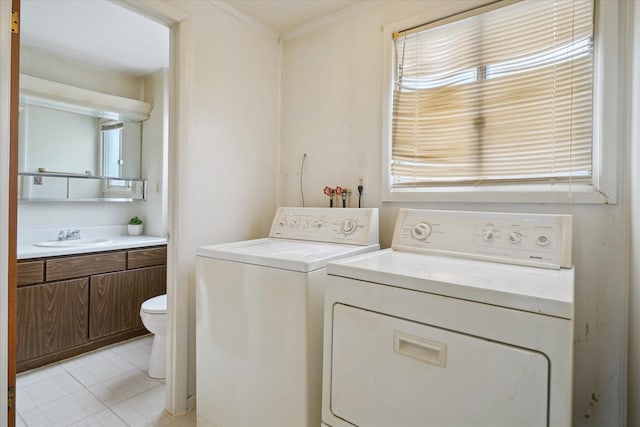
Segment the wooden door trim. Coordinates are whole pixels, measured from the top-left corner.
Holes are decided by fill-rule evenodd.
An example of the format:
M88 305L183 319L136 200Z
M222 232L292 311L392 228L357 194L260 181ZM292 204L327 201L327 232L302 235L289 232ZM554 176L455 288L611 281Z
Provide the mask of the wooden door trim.
M9 158L8 241L8 346L7 350L8 374L8 388L15 390L16 378L16 343L17 331L16 327L17 293L17 199L18 138L19 88L20 31L11 34L11 78L10 101L10 127ZM16 421L15 404L13 408L8 409L7 418L8 427L14 427ZM12 0L12 11L16 11L19 18L20 12L20 0Z

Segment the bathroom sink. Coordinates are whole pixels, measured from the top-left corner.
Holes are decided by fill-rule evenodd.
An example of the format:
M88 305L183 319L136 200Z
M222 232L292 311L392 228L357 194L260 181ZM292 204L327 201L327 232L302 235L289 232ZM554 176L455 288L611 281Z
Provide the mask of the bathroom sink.
M87 247L105 245L113 242L113 240L105 238L98 238L96 239L83 239L61 240L55 240L38 242L33 244L33 246L42 247Z

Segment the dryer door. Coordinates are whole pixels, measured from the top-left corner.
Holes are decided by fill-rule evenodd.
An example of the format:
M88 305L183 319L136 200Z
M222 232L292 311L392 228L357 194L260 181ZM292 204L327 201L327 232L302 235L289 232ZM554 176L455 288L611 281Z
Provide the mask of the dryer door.
M537 352L344 305L335 304L333 315L333 322L331 392L331 413L357 426L472 426L477 427L548 426L548 389L549 363L546 356Z

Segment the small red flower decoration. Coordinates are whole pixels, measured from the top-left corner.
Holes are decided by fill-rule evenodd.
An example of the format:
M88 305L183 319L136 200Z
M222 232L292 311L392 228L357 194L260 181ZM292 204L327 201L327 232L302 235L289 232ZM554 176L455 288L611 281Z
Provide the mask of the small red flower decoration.
M328 186L325 186L323 190L324 194L331 197L334 193L334 189Z
M338 186L335 189L335 193L336 195L340 195L344 192L343 191L342 187Z

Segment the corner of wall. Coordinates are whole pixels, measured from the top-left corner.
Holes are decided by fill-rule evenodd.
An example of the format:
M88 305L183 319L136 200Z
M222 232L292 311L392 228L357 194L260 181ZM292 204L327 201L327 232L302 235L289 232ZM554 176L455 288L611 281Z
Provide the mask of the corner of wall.
M640 356L640 229L640 122L633 117L640 117L640 6L635 2L629 0L628 4L631 13L627 14L631 34L629 47L630 73L627 77L630 84L629 98L630 102L628 118L629 144L628 162L625 166L628 170L628 187L626 192L630 226L630 248L628 310L627 393L626 403L627 413L627 425L640 425L640 369L636 362Z

